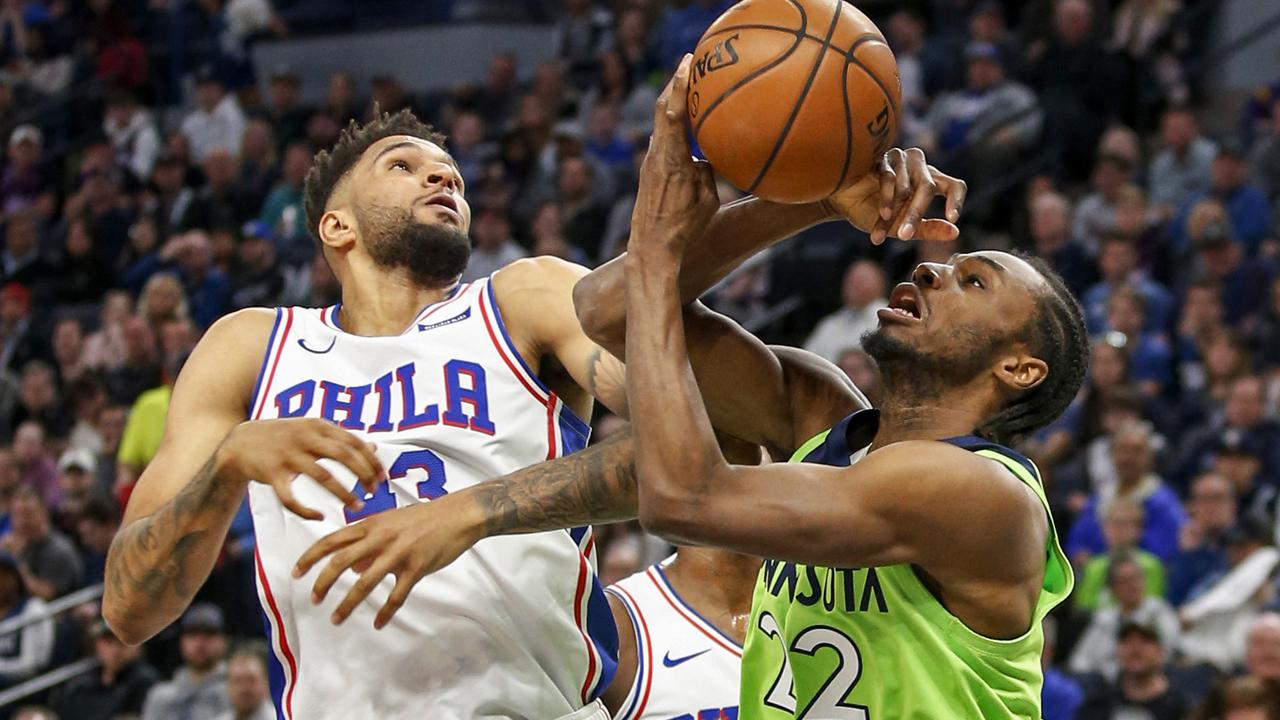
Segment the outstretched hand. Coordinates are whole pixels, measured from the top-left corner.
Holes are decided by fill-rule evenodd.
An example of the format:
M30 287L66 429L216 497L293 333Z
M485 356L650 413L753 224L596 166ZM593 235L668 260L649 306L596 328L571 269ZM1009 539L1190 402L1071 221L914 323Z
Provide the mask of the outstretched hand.
M967 192L967 185L963 180L946 175L928 163L923 152L918 147L905 150L894 148L885 153L876 169L853 184L833 195L826 201L831 212L847 219L851 224L869 234L874 244L882 244L889 236L904 240L949 241L958 238L959 231L956 226ZM924 213L935 197L940 195L946 197L945 218L925 218Z
M686 55L655 104L653 135L641 169L639 187L633 213L629 248L633 250L651 246L661 246L680 252L689 240L700 236L720 205L710 164L692 158L687 136L686 119L686 102L692 55Z

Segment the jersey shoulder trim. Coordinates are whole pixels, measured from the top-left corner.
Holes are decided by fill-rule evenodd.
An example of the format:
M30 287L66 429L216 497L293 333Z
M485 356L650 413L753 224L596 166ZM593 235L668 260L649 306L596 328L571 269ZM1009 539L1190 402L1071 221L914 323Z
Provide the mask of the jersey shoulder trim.
M710 639L720 647L738 657L742 656L742 646L709 621L683 600L667 578L660 565L654 565L649 568L647 574L659 593L672 609L702 634Z
M637 671L627 698L615 716L615 720L632 720L641 716L647 704L652 684L653 667L651 642L647 622L637 602L625 588L615 585L605 589L621 602L632 624L637 646Z

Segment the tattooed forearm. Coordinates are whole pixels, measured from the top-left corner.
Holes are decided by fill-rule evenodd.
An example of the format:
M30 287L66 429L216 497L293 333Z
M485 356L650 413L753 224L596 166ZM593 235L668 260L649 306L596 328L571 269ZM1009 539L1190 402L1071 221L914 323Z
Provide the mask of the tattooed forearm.
M111 544L106 563L103 605L116 619L126 615L132 620L152 626L157 618L175 617L191 599L212 568L244 491L244 485L218 478L212 457L179 494L152 514L122 527ZM118 633L129 631L118 620L111 623ZM164 628L166 621L153 630Z
M484 513L486 536L546 531L592 523L611 522L635 518L637 513L637 489L635 481L632 441L629 430L621 432L594 446L565 457L528 467L501 478L478 485L469 490Z
M587 390L617 414L626 417L628 413L626 400L625 377L625 366L620 360L603 348L597 347L592 353L588 362L587 373Z

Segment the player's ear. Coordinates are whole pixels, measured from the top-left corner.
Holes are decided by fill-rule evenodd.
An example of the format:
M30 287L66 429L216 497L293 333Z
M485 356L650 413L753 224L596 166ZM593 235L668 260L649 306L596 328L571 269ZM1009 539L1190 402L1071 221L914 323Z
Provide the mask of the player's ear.
M1048 373L1048 366L1045 360L1023 353L1009 355L1001 358L996 367L997 376L1005 386L1016 391L1024 391L1032 389L1044 381Z
M320 219L318 227L319 235L322 244L336 251L346 251L356 242L356 229L353 215L346 210L336 209L325 212Z

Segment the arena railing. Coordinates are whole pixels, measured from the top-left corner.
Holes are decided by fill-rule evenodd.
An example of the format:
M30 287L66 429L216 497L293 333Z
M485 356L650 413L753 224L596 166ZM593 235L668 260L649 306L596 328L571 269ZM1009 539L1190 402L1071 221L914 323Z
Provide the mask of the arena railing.
M76 660L51 669L0 692L0 708L5 708L80 675L96 669L100 663L95 656ZM0 638L17 633L34 624L56 618L83 604L98 600L103 595L103 586L99 584L67 594L49 602L41 613L23 617L18 617L0 622Z

